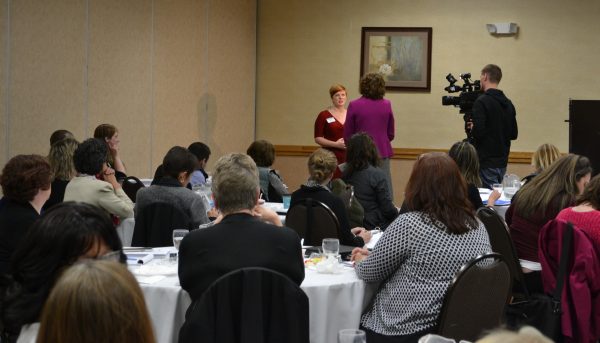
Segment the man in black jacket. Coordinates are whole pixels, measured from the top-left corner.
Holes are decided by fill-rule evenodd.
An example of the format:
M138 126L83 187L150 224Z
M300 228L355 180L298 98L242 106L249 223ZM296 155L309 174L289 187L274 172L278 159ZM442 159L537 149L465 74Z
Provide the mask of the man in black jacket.
M516 119L516 111L511 101L497 88L502 76L501 68L496 65L488 64L482 69L480 79L482 88L484 92L475 102L473 106L472 123L469 125L476 149L478 153L480 165L480 174L483 186L491 189L492 183L502 183L508 161L508 156L510 151L511 141L516 139L518 135L518 129Z
M189 293L193 301L198 300L211 284L226 273L245 267L263 267L277 271L287 276L299 286L304 278L304 267L299 236L292 229L271 224L272 223L282 225L276 213L257 204L260 190L257 166L249 156L242 154L230 154L220 158L216 165L213 177L212 188L216 208L220 211L223 217L219 223L211 227L193 231L184 238L179 248L179 277L181 286Z

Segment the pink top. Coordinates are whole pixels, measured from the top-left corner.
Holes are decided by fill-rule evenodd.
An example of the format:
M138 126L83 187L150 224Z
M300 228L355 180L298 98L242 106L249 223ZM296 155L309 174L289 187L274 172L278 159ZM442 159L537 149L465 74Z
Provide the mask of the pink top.
M344 126L344 139L347 145L352 135L359 132L365 132L370 135L378 149L381 158L388 158L394 155L390 141L394 140L395 130L394 118L390 101L386 99L371 99L362 97L355 100L351 101L348 107L346 119Z
M587 233L590 238L595 246L600 250L600 211L596 210L587 212L580 212L574 211L572 207L564 209L557 215L556 219L561 221L570 222L581 230Z

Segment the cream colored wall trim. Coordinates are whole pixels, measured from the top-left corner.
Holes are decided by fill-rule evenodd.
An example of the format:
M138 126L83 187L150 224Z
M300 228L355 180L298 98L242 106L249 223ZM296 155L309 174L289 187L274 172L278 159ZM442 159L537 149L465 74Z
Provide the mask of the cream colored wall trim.
M276 155L279 156L309 156L312 152L318 148L318 146L294 145L275 145ZM449 150L441 149L413 148L393 148L394 154L392 159L409 160L416 160L418 156L425 153L437 151L440 152L446 152ZM530 164L532 153L530 152L511 152L509 156L509 163L524 164Z

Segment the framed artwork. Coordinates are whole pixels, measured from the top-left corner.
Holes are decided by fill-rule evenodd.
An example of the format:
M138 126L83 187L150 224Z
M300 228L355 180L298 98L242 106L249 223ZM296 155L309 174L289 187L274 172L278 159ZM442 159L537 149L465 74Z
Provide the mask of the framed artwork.
M431 67L432 27L406 28L380 27L363 27L361 43L361 76L373 72L382 74L386 82L386 90L430 91L431 85Z

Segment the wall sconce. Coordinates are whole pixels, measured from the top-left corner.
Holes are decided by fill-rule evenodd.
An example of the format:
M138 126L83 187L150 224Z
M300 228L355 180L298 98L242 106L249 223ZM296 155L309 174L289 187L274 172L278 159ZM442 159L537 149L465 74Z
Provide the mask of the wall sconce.
M518 29L518 25L515 23L495 23L491 24L486 24L487 29L490 34L495 35L513 35L517 33Z

